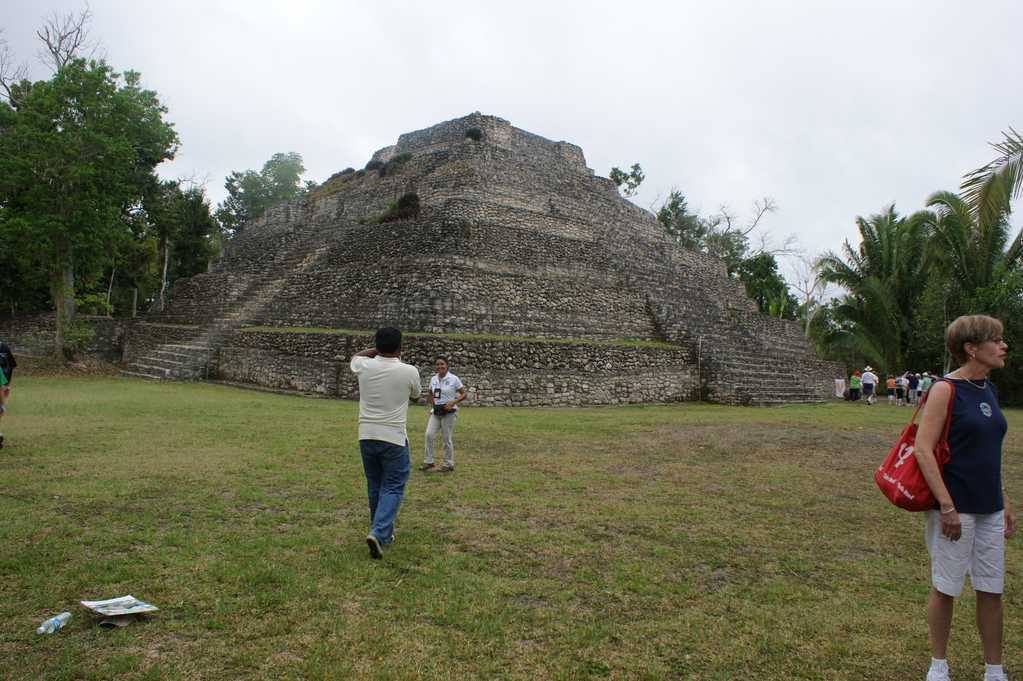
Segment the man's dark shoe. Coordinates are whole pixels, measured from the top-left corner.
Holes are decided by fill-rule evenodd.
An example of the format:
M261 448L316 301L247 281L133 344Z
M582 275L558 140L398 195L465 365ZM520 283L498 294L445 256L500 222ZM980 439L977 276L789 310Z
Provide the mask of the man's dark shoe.
M418 470L422 471L426 471L431 469L434 468L435 464L431 462L432 463L424 463L418 467Z
M4 448L3 447L3 441L4 437L2 433L0 433L0 449Z
M380 543L376 537L372 534L370 534L366 537L366 541L369 548L370 556L373 559L382 559L383 553Z

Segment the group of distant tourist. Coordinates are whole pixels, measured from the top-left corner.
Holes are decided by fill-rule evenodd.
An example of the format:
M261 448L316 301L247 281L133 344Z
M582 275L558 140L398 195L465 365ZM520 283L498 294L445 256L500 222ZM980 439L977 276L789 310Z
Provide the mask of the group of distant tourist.
M916 373L905 371L905 372L887 376L885 388L888 404L896 406L916 406L929 389L934 379L930 372ZM850 378L844 397L846 401L857 402L863 399L869 405L875 404L880 391L879 380L872 367L867 365L862 372L856 370Z

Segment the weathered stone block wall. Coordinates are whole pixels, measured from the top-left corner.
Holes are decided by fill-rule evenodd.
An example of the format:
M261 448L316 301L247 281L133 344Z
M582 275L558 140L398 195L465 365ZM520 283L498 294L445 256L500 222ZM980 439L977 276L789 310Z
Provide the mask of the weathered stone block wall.
M572 240L549 234L523 233L485 223L472 226L472 235L464 238L458 225L427 224L392 228L358 226L345 229L317 262L317 268L293 274L279 294L267 304L256 323L273 326L339 328L376 328L384 319L408 331L446 333L466 329L478 334L590 340L626 339L653 340L658 337L641 292L630 290L595 243Z
M33 343L25 343L26 337L30 339L34 337L50 339L51 344L55 335L56 321L56 312L28 315L20 315L12 316L8 314L0 316L0 339L8 345L15 356L40 354L38 349L32 347Z
M343 391L338 388L341 363L283 354L279 352L236 347L224 347L219 350L218 367L218 376L223 379L277 389L320 394L327 396L339 396Z
M56 312L0 317L0 339L7 343L16 357L20 355L38 355L41 351L47 354L52 353L52 345L56 330ZM86 323L94 332L94 337L83 350L87 354L97 357L109 362L121 362L123 340L135 320L127 318L111 318L103 316L79 315L79 319ZM49 348L38 348L35 343L28 340L32 338L46 340L49 344Z
M195 331L196 326L149 323L141 320L132 325L122 337L122 360L127 363L138 360L159 346L165 344L181 343L190 337Z
M419 368L425 389L434 372L433 361L437 354L448 354L453 372L463 381L469 394L465 406L572 406L675 402L697 399L697 369L691 349L674 347L462 338L405 334L403 360ZM355 399L359 398L357 380L347 368L352 354L373 345L372 335L310 332L280 332L246 330L235 333L219 355L220 379L247 382L268 387L298 390Z

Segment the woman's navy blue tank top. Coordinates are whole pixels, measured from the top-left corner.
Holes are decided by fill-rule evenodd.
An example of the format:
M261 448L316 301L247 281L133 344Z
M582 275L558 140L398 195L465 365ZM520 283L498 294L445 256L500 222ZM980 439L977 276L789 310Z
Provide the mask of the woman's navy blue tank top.
M962 379L950 379L954 384L955 394L948 437L950 458L943 469L942 477L957 511L976 514L990 514L1004 509L1001 487L1001 451L1002 441L1007 430L1007 422L998 405L996 386L987 379L982 390Z

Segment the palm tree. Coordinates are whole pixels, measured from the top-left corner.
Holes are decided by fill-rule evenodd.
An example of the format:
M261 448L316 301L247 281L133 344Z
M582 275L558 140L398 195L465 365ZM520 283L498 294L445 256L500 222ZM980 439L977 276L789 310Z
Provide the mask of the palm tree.
M868 219L856 217L862 239L858 250L854 250L847 240L843 247L844 258L831 252L822 257L819 264L822 280L842 286L849 294L840 297L836 315L839 320L853 323L852 329L835 331L827 342L851 345L869 361L883 372L890 373L903 367L909 352L910 340L915 327L913 309L915 300L925 284L924 275L926 226L920 221L913 221L900 217L892 204Z
M971 302L986 289L996 287L1004 272L1018 267L1023 257L1023 232L1010 242L1010 228L1011 201L1023 195L1023 138L1013 131L1002 144L992 145L1003 154L995 161L967 175L958 194L946 191L937 192L928 197L927 206L932 210L915 213L910 220L921 222L934 238L930 243L940 277L948 283L945 294L948 318L969 312L976 306Z
M1017 200L1023 196L1023 138L1010 127L1010 133L1003 133L1006 139L1000 143L991 145L1001 153L996 160L984 167L974 171L966 176L960 188L964 200L970 205L972 214L976 223L981 226L996 224L1007 217L1011 212L1011 200ZM1023 255L1023 230L1021 230L1006 253L1007 264L1014 266Z
M977 290L988 286L993 282L999 264L1003 263L1009 236L1007 219L1004 214L994 214L992 221L976 219L985 214L962 196L946 191L939 191L931 195L927 201L928 211L921 211L911 216L911 221L920 222L932 236L929 245L942 278L949 282L948 292L951 297L960 300L965 305Z

